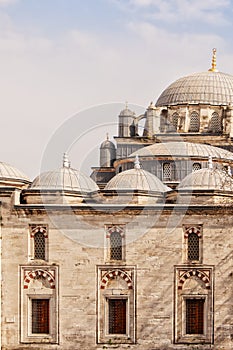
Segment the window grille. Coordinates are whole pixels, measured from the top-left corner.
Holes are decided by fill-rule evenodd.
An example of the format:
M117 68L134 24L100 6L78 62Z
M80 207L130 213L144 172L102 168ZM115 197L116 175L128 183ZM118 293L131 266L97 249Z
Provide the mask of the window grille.
M109 299L109 334L126 334L126 299Z
M195 233L190 233L188 237L188 260L195 261L193 260L198 261L199 259L199 238L197 234Z
M186 299L186 334L204 334L204 299L198 299L192 298L194 299Z
M199 163L193 163L192 167L192 171L194 172L201 169L201 164Z
M171 180L171 175L172 171L171 167L171 163L164 163L163 166L163 180Z
M42 333L49 334L49 299L32 299L32 333Z
M36 232L34 236L34 259L40 259L45 260L45 238L43 233L41 232Z
M216 133L221 131L221 121L219 116L218 113L214 112L212 115L210 122L209 129L212 132Z
M200 120L199 116L197 112L192 112L190 117L190 121L189 132L199 132L200 124Z
M178 124L179 114L178 113L174 113L172 116L172 125L173 125L175 130L177 130Z
M110 238L110 259L115 260L122 260L122 238L120 233L115 231L116 232L111 233Z

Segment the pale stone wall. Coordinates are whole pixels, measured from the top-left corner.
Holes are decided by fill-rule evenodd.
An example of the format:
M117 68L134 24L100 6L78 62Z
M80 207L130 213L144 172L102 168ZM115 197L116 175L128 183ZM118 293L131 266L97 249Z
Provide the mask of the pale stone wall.
M183 218L180 212L173 213L173 219L182 218L182 220L177 222L174 230L168 230L168 221L171 217L172 207L160 212L160 216L156 218L156 212L133 209L126 209L121 212L110 213L80 208L75 211L77 221L73 222L73 213L59 210L47 213L42 209L27 209L13 210L5 208L2 227L2 349L8 350L25 349L88 350L113 349L157 350L168 349L198 349L231 350L233 346L233 281L232 258L233 243L232 238L232 209L216 208L189 210ZM196 345L174 344L174 324L175 266L183 264L182 251L184 247L184 238L183 225L203 225L203 266L213 266L214 323L214 345ZM103 247L105 239L105 224L126 225L125 231L126 239L126 260L119 265L123 267L135 266L135 289L136 313L135 322L136 344L96 344L97 334L97 289L100 284L97 275L97 266L115 266L105 262L105 252ZM20 296L22 292L22 285L20 277L20 266L42 266L41 262L28 262L29 227L31 223L47 224L49 228L49 261L43 265L58 267L57 286L59 330L59 344L20 344ZM70 237L77 237L95 246L99 244L100 248L93 247L79 243ZM58 229L51 220L51 213L56 214ZM154 225L145 232L145 225L150 222ZM74 233L67 230L74 229Z

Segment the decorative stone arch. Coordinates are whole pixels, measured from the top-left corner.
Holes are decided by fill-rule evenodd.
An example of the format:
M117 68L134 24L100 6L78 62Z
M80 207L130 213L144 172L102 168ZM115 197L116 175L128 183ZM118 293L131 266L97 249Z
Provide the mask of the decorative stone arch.
M33 238L34 238L35 234L39 232L44 234L44 237L47 238L48 238L48 230L46 225L36 225L32 224L34 225L30 225L30 237Z
M111 234L114 232L120 233L121 237L124 238L125 234L125 227L122 225L112 225L110 226L106 226L106 238L110 238Z
M187 239L189 235L189 234L193 233L197 234L199 238L202 238L202 226L200 225L198 226L185 226L184 229L184 238Z
M41 277L46 278L50 286L50 289L55 289L55 275L54 271L48 271L40 269L35 270L25 271L24 272L24 281L23 288L28 290L30 282L35 279Z
M117 269L118 270L112 270L106 273L103 277L101 281L100 289L105 289L109 281L110 280L111 280L118 276L124 280L127 283L128 289L133 289L133 285L131 277L125 271Z
M202 271L195 269L191 269L193 270L186 271L180 278L178 284L178 289L182 289L183 287L184 282L188 279L192 277L196 277L202 282L205 284L205 288L208 289L210 289L210 280L208 276Z

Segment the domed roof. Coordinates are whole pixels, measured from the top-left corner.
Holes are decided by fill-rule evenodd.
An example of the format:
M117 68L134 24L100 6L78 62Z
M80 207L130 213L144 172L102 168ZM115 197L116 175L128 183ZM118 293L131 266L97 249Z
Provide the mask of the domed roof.
M190 174L183 179L180 183L178 187L179 190L203 190L201 191L208 190L229 191L233 192L233 180L225 171L218 169L213 169L205 168L196 171Z
M97 191L100 189L95 182L91 178L79 171L70 167L67 159L65 157L63 167L56 170L45 172L41 174L33 180L32 185L31 183L30 189L39 190L63 190L79 192L85 193Z
M214 158L228 160L233 160L233 153L223 149L216 147L204 144L185 142L169 142L165 143L156 143L152 145L142 148L131 154L129 157L134 157L137 153L140 157L163 156L177 156L192 157L207 158L210 156Z
M115 150L116 149L114 143L109 140L109 137L108 134L106 140L101 143L100 147L101 149L105 148L110 149L108 148L113 149Z
M162 93L159 97L156 103L156 106L163 106L183 104L197 104L220 105L227 105L233 103L233 76L225 73L214 71L206 71L208 72L195 73L181 78L177 80L167 87Z
M108 183L105 188L107 190L138 190L150 192L158 192L162 193L167 192L171 190L168 186L164 185L156 176L140 168L139 162L135 160L135 167L132 169L124 171L118 174L111 179Z
M16 168L4 162L0 162L0 180L4 180L4 181L8 180L12 182L12 180L19 182L29 183L30 181L28 177L26 175Z
M120 116L130 116L134 117L135 115L135 113L128 108L128 107L127 105L125 109L124 109L120 112Z

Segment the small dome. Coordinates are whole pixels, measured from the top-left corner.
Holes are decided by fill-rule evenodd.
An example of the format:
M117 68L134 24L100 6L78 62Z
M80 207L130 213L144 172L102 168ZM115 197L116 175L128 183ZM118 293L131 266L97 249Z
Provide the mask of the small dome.
M4 162L0 162L0 179L1 183L3 181L7 183L8 181L12 183L13 182L18 182L29 183L30 181L28 177L23 173L16 168Z
M225 105L226 106L233 103L233 76L225 73L214 71L206 71L208 72L195 73L181 78L177 80L167 87L162 93L156 102L156 106L160 107L164 106L191 104Z
M225 191L229 191L233 192L233 179L225 171L218 169L205 168L196 171L190 174L183 179L180 183L178 187L179 190L199 190L203 191L210 190L215 190L224 192Z
M168 142L166 143L156 143L152 145L142 148L133 153L128 157L133 158L137 153L141 158L145 157L158 156L172 156L174 157L179 156L188 157L209 158L210 155L212 158L226 160L233 160L233 153L221 148L216 147L204 144L185 142Z
M125 116L130 117L128 116L135 117L135 113L132 111L127 107L120 112L120 116Z
M109 140L108 133L107 136L106 140L101 143L100 148L101 149L111 149L115 150L116 149L114 143Z
M60 190L87 193L92 192L100 190L97 185L91 178L77 170L69 167L62 167L62 168L52 171L45 172L36 177L32 183L29 189L38 190Z
M164 185L157 177L149 172L144 170L140 168L139 162L135 162L135 166L133 169L127 170L118 174L111 179L106 186L104 190L135 190L151 192L158 192L162 193L167 192L171 190L168 186Z

